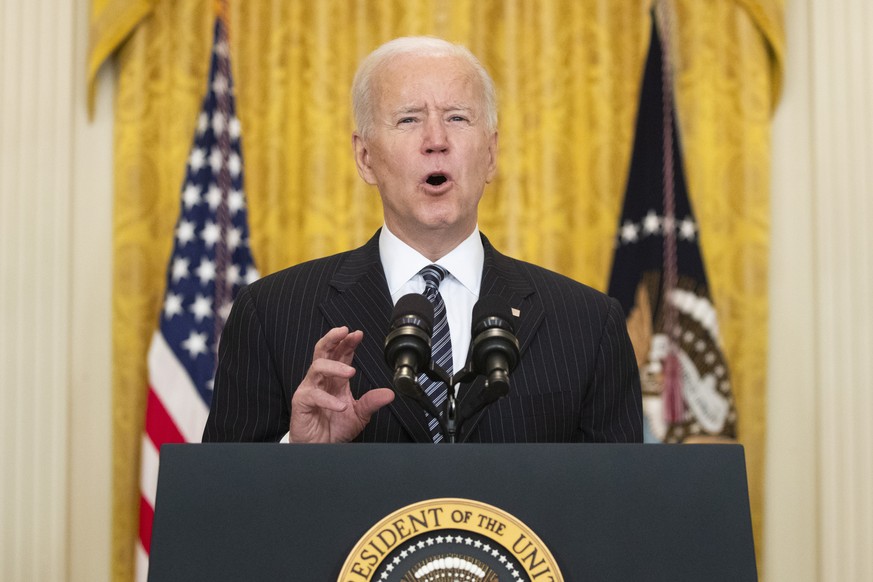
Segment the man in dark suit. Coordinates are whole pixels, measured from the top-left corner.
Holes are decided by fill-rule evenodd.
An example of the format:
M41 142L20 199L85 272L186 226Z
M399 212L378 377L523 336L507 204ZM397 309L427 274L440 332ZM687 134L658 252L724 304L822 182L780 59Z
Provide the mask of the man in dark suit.
M356 164L362 179L378 188L383 205L384 227L360 249L295 266L260 280L240 291L222 336L212 405L203 441L277 441L284 437L293 442L438 442L441 438L417 402L390 389L393 371L385 362L382 346L394 303L408 292L428 292L426 270L440 273L429 289L443 330L439 344L448 346L448 369L461 370L467 357L473 306L480 296L500 295L511 305L521 350L518 366L512 373L510 394L468 420L458 438L463 442L642 442L642 424L639 376L622 309L615 300L558 274L506 257L495 250L477 228L478 202L497 169L497 121L493 82L476 58L463 47L432 38L400 38L385 44L362 61L352 88L357 129L353 135ZM460 405L478 398L486 382L481 378L457 388Z

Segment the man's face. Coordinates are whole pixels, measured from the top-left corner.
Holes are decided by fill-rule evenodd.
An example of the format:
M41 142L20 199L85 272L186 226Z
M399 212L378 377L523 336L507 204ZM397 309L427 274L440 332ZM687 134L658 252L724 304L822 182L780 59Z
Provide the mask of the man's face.
M451 240L456 244L473 231L477 221L477 208L486 183L491 181L496 171L497 133L487 130L483 94L479 79L468 63L459 57L406 55L394 59L377 71L373 84L373 122L368 136L354 135L356 161L360 175L366 182L377 186L382 199L386 224L393 233L414 247L416 242L433 240L435 235Z

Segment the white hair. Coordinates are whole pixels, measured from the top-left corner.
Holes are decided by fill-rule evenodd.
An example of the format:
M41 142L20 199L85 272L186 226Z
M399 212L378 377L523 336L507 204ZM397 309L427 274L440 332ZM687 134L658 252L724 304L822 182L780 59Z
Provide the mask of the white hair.
M497 112L496 95L493 81L484 67L471 51L465 47L435 37L420 36L396 38L383 44L372 52L360 63L352 84L352 103L357 130L361 136L368 136L373 124L373 80L378 70L396 57L408 55L429 56L450 56L462 58L469 64L479 79L482 88L486 127L491 133L497 130Z

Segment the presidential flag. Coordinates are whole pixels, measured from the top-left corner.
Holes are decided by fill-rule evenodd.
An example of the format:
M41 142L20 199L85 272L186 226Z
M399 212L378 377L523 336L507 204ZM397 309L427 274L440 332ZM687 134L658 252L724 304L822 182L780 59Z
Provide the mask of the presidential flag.
M700 248L700 233L687 190L675 115L672 74L667 50L662 45L654 15L651 39L642 85L633 152L623 208L615 241L615 251L608 293L619 300L627 316L627 325L635 350L642 380L645 442L681 442L691 439L718 437L736 438L737 417L728 367L721 347L717 314L710 295Z
M241 286L258 278L250 249L243 181L240 124L235 109L226 24L220 16L216 20L208 85L199 116L182 188L180 214L176 225L173 250L167 269L165 294L158 327L153 336L148 354L148 391L145 429L142 440L140 523L137 550L137 579L146 580L154 511L160 447L165 443L200 442L211 402L219 338L233 299Z

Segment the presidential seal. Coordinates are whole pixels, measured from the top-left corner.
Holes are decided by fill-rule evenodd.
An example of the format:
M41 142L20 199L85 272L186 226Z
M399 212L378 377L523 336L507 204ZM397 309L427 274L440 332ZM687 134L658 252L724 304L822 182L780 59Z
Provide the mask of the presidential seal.
M493 506L476 501L456 498L442 498L419 502L400 509L382 519L364 535L349 555L340 571L339 582L562 582L563 578L551 553L535 533L517 518Z

